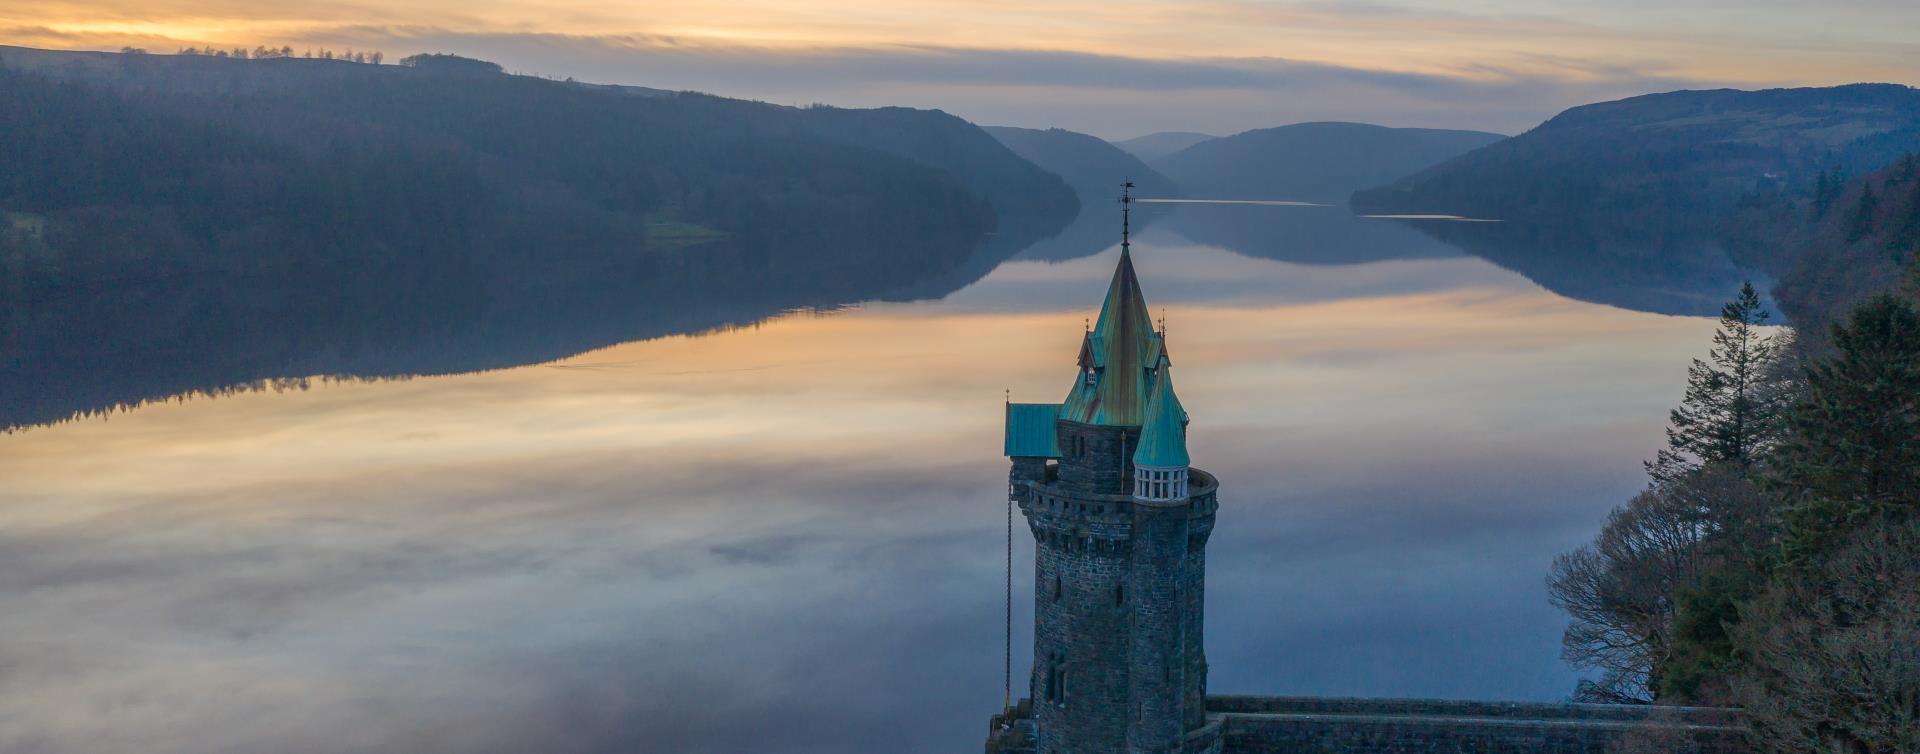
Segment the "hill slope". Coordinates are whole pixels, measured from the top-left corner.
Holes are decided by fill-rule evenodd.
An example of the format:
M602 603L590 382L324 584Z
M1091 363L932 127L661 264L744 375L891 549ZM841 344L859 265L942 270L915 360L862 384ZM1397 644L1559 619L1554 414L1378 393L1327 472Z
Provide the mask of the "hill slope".
M1151 162L1192 196L1212 198L1272 199L1343 203L1353 191L1389 182L1503 138L1495 133L1386 127L1354 123L1304 123L1252 131L1203 142Z
M1920 152L1915 152L1888 167L1849 180L1821 205L1808 208L1805 212L1781 215L1773 230L1790 252L1775 294L1784 311L1797 322L1808 324L1802 335L1823 343L1826 336L1823 324L1838 319L1867 296L1896 286L1905 274L1920 274L1915 262L1920 259Z
M39 422L191 390L212 391L284 377L435 373L545 360L633 338L746 321L794 306L851 303L940 274L965 262L996 224L991 198L1018 212L1033 205L1069 213L1075 197L1062 181L1008 152L984 132L944 114L815 112L701 95L627 93L501 74L450 79L421 70L330 61L25 52L0 51L0 313L0 426ZM991 197L965 180L995 183Z
M227 124L278 141L313 140L323 125L361 138L441 140L440 132L468 146L509 150L524 158L539 150L574 161L565 166L604 173L621 164L634 170L633 177L614 181L697 181L704 166L741 167L747 162L722 144L737 144L751 152L768 143L808 144L807 149L829 148L836 143L906 159L943 171L990 204L1005 226L1066 224L1078 205L1065 183L1014 154L972 124L942 112L906 109L794 108L694 93L673 93L635 87L606 87L507 75L449 75L424 69L293 58L245 60L196 56L79 53L0 46L0 64L148 98L147 104L192 119L211 119L223 113ZM757 170L766 176L800 168L771 155ZM529 158L518 166L539 171L560 168ZM632 133L617 133L621 119L631 124ZM600 129L581 142L581 129Z
M1196 144L1218 138L1212 135L1194 132L1173 132L1158 132L1129 139L1112 142L1117 147L1144 161L1151 161L1188 148Z
M1375 212L1442 212L1523 222L1591 225L1603 236L1627 239L1656 239L1678 233L1712 232L1721 217L1743 197L1760 191L1806 191L1822 170L1836 168L1852 173L1885 165L1920 141L1920 91L1905 86L1861 84L1829 88L1687 91L1642 96L1569 109L1528 132L1456 158L1383 187L1356 193L1354 207Z
M1096 206L1112 200L1123 181L1132 180L1136 185L1136 195L1144 197L1175 197L1181 194L1176 184L1134 156L1096 137L1061 129L1042 130L1007 127L984 127L987 132L1019 156L1062 178L1080 195L1082 204Z

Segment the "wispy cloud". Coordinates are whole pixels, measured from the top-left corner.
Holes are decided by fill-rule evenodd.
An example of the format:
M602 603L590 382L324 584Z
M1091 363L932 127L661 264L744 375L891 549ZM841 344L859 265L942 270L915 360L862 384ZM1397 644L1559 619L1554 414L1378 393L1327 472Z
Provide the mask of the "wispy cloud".
M403 6L346 0L297 4L280 0L25 0L0 11L0 43L84 48L281 45L374 48L396 55L433 50L485 56L520 71L600 81L703 90L780 102L940 107L977 120L1028 126L1056 125L1113 136L1173 128L1221 132L1309 119L1354 119L1395 124L1522 130L1568 105L1693 85L1818 85L1864 80L1920 80L1920 43L1901 31L1920 23L1920 6L1886 0L1846 0L1814 7L1772 0L1734 5L1724 0L1555 0L1548 3L1492 0L1465 9L1444 0L1349 3L1252 0L755 0L617 5L521 0L416 0ZM1724 21L1737 8L1739 25Z
M538 33L466 33L426 27L395 28L353 27L331 32L325 43L346 46L455 51L496 60L522 72L676 89L691 89L791 104L819 102L856 106L905 105L945 109L980 122L1073 128L1115 138L1175 128L1227 132L1307 120L1364 120L1389 124L1480 128L1508 132L1526 129L1565 107L1597 100L1709 84L1660 69L1545 58L1502 65L1478 65L1447 72L1415 72L1339 65L1274 57L1207 57L1161 58L1065 51L896 44L788 49L643 34L587 36Z

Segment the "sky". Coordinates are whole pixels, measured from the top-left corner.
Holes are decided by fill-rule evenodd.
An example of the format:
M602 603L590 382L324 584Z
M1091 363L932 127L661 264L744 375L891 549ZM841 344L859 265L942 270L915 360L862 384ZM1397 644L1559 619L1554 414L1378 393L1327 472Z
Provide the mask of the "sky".
M494 60L517 72L714 93L783 103L940 108L983 124L1067 128L1120 139L1164 129L1218 134L1309 120L1353 120L1385 124L1521 132L1568 106L1678 88L1830 85L1862 81L1920 82L1920 4L1911 0L1412 0L1373 2L1285 2L1277 0L653 0L613 4L564 0L10 0L0 6L0 43L66 49L280 46L384 51L390 60L416 52L450 52Z

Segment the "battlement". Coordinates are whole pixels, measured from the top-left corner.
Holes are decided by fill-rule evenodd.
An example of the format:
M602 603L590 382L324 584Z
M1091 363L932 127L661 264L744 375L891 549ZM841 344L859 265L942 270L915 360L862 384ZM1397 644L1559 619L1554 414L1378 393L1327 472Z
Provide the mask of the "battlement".
M1135 523L1135 507L1140 503L1130 494L1099 494L1082 492L1043 481L1015 483L1015 499L1028 521L1036 540L1069 552L1090 552L1125 557ZM1189 472L1189 534L1196 539L1190 547L1199 548L1210 534L1214 515L1217 509L1217 479L1198 468Z
M1135 499L1131 493L1091 493L1077 490L1056 482L1052 466L1048 466L1040 479L1015 482L1012 491L1014 497L1025 512L1084 517L1090 520L1111 519L1115 521L1129 520ZM1218 479L1197 467L1188 470L1188 497L1192 502L1191 507L1196 517L1212 514L1217 508Z

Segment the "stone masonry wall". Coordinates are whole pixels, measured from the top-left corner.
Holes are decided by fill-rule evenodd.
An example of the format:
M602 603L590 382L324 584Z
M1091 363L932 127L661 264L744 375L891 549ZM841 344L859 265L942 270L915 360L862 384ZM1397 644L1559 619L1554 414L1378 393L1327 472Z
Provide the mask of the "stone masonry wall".
M1126 660L1131 636L1126 609L1117 603L1128 575L1126 542L1072 537L1036 528L1035 645L1033 692L1039 751L1124 751L1129 681Z
M1077 492L1099 494L1130 494L1132 490L1131 455L1137 447L1139 428L1099 426L1059 420L1056 424L1056 440L1063 455L1059 464L1059 483L1063 488Z
M1223 724L1224 754L1427 754L1431 752L1470 752L1474 754L1605 754L1612 743L1639 726L1658 726L1678 731L1692 740L1701 754L1745 754L1747 750L1737 710L1636 706L1268 697L1212 697L1208 709Z
M1183 708L1186 697L1186 610L1188 604L1184 590L1188 583L1185 571L1188 540L1188 511L1185 505L1135 504L1128 600L1132 609L1131 698L1134 713L1128 735L1128 751L1170 753L1180 749L1187 726Z

